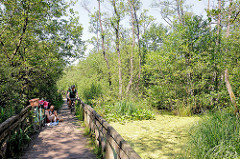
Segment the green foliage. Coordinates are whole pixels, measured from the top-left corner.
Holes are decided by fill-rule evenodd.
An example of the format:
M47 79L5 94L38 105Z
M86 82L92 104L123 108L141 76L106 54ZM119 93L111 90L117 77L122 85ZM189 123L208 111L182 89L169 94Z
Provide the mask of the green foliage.
M75 114L78 119L78 120L83 121L84 120L83 109L83 108L79 103L78 101L75 106L76 112Z
M121 101L111 104L108 105L102 101L102 102L97 101L96 105L94 108L96 111L108 121L118 121L122 123L126 122L124 121L135 120L149 120L154 119L154 115L150 109L144 105L139 103L135 103L127 101Z
M184 10L185 6L183 1L179 5L176 0L172 3L164 1L156 4L163 6L163 17L168 16L173 19L170 24L171 28L165 26L161 24L153 23L153 18L147 15L147 10L143 11L136 22L136 42L133 55L133 82L129 92L125 91L128 85L131 77L131 67L130 53L132 49L132 37L130 28L120 27L118 34L121 35L119 43L115 43L116 39L116 20L129 17L128 9L122 9L126 6L127 2L117 3L123 7L118 9L119 15L111 17L106 13L102 14L102 21L112 22L111 26L107 23L103 23L104 36L105 40L105 53L110 65L110 70L108 68L102 53L101 42L97 41L99 37L92 38L92 44L94 44L94 48L86 59L81 59L79 63L75 66L70 66L64 70L65 74L58 83L58 88L65 92L70 83L77 83L79 94L87 103L92 105L103 116L110 114L108 119L133 118L124 116L133 116L129 111L135 107L128 103L128 102L137 104L146 100L148 104L160 110L166 110L181 116L190 116L194 114L200 114L216 108L224 108L229 106L230 100L224 81L224 69L229 68L229 78L238 103L239 101L239 89L240 83L238 79L240 73L239 68L239 36L240 30L237 23L231 23L230 37L225 37L225 28L220 29L220 33L217 32L218 27L210 26L209 21L201 16L195 15L189 12L183 12L180 18L174 9L169 8L177 5ZM99 21L98 16L98 11L92 15L91 23L93 32L98 32L97 26ZM118 112L126 107L125 114L121 115L115 114L107 111L109 110ZM140 12L141 5L140 1L136 1L135 11ZM119 97L119 81L122 82L123 95ZM209 11L210 18L214 21L214 11ZM122 100L126 100L128 104L116 104ZM108 85L109 75L109 71L111 76L111 86ZM120 80L119 70L121 69L122 79ZM144 114L136 109L135 113ZM120 58L119 58L116 51L120 51ZM122 62L119 68L118 60ZM222 15L228 13L220 11ZM119 44L120 50L115 48ZM238 1L233 3L238 6Z
M229 112L225 110L221 110L211 114L210 115L203 118L199 123L195 124L191 130L190 134L189 151L191 158L237 158L240 156L239 135L239 130L240 126L239 119L235 116L234 116L232 111L230 112Z
M20 155L20 154L24 148L26 148L31 140L30 135L32 132L31 128L32 129L31 125L27 127L23 130L20 128L17 132L16 130L10 138L8 142L8 144L6 156L11 157Z
M206 21L203 21L202 17L196 16L185 16L185 22L184 26L180 25L175 25L178 30L174 30L167 35L162 35L163 41L162 47L158 51L150 52L146 55L146 63L144 66L144 76L146 83L148 95L153 106L162 109L178 111L176 114L184 115L189 115L203 112L209 109L227 107L229 100L228 94L223 79L224 66L222 53L216 45L216 35L215 30L210 30Z
M61 94L59 92L55 97L52 103L52 105L54 105L56 110L59 110L62 106L64 102Z
M28 100L36 97L45 99L56 105L59 100L59 94L57 91L56 82L62 75L64 67L68 63L70 58L75 59L83 55L84 46L81 38L83 29L74 15L67 19L65 18L69 5L62 0L54 0L41 1L25 0L21 1L17 0L9 1L4 0L0 2L0 28L1 32L0 45L0 105L1 109L0 122L3 122L7 118L17 113L28 104Z
M102 89L100 84L96 84L92 83L90 87L91 88L87 88L83 90L83 94L86 101L86 104L91 104L92 106L91 100L92 100L101 96L102 92Z

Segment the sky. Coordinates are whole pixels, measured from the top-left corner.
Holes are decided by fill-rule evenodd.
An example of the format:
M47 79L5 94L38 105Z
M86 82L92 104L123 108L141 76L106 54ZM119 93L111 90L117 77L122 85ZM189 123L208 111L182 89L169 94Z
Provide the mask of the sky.
M93 13L94 12L98 9L98 5L97 0L78 0L78 1L73 7L73 9L79 13L79 21L81 25L82 23L83 29L83 33L82 40L87 41L85 40L91 39L92 36L94 36L94 34L90 33L88 27L89 29L90 24L89 23L90 20L88 11L82 7L82 4L84 1L87 2L89 10ZM149 10L148 15L152 15L155 19L156 17L155 23L162 23L166 25L168 25L167 24L162 18L160 14L160 8L152 8L151 5L154 0L141 0L142 4L142 10L145 9ZM191 11L198 15L202 15L206 17L206 14L205 9L207 8L208 4L208 0L186 0L186 4L189 5L193 6L192 7ZM101 7L102 11L106 12L111 10L111 7L105 4L108 4L105 2L101 4ZM211 3L210 3L212 7L216 5L217 1L216 3L217 0L211 0ZM88 44L86 54L88 54L90 49L94 47ZM66 0L68 1L70 0ZM106 1L108 0L104 0Z

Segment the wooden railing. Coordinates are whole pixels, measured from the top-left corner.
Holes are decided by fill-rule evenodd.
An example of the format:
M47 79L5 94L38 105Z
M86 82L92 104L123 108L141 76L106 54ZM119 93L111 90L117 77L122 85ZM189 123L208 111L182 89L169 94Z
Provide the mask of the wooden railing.
M81 104L83 108L83 113L85 125L87 126L94 135L96 142L102 149L102 153L104 154L104 158L107 159L141 159L141 158L132 148L121 136L111 125L107 122L90 106L80 101Z
M19 130L21 128L23 131L27 126L31 125L33 126L35 131L40 131L42 125L39 123L37 123L38 128L36 130L36 124L33 124L34 118L33 120L33 116L30 115L33 109L32 106L29 105L18 114L7 119L7 120L0 124L0 158L5 158L7 146L8 146L7 144L12 134ZM38 121L41 122L43 121Z

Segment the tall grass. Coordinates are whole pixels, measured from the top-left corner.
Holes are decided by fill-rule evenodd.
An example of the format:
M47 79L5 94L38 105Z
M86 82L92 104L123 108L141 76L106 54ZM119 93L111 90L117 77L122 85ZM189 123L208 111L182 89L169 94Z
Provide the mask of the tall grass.
M240 157L240 123L239 119L233 113L226 111L219 111L209 115L205 117L191 129L190 133L189 152L190 158L236 158Z
M78 120L83 121L84 120L83 109L82 105L78 102L80 101L78 101L75 106L76 112L76 114L75 114L78 119Z
M108 106L104 109L108 109L105 112L105 118L109 121L118 121L122 122L128 120L145 120L154 119L154 115L151 110L150 110L142 105L128 101L120 101Z

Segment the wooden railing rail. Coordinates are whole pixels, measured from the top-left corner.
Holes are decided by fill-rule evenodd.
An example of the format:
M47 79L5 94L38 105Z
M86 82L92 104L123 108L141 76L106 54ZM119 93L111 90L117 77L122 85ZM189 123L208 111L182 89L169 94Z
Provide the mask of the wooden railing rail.
M30 114L30 110L32 110L32 106L29 105L18 114L7 119L7 120L0 124L0 158L5 158L6 151L7 147L7 143L11 136L13 132L18 131L21 127L22 129L24 128L23 121L25 121ZM28 120L28 122L31 122L33 120Z
M94 134L96 141L96 142L102 149L102 153L104 154L104 158L109 159L141 159L141 158L132 148L121 136L109 123L105 120L90 106L86 104L82 101L80 101L81 104L83 108L83 113L85 125L90 128L90 131Z

